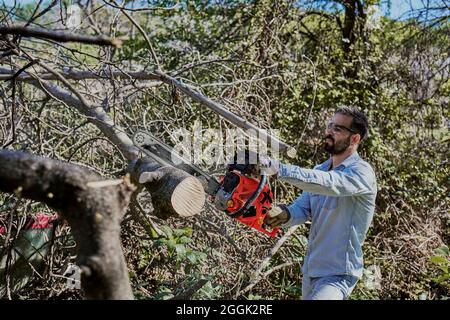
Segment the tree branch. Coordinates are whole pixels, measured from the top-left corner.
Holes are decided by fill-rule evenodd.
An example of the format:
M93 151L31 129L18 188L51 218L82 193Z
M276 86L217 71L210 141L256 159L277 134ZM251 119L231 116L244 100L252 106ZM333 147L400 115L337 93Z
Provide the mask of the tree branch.
M198 214L203 208L206 198L204 188L199 180L180 169L169 166L162 166L147 158L142 158L130 163L129 171L133 182L138 185L143 185L152 196L152 204L154 208L154 213L158 218L166 219L173 216L182 217L189 217Z
M26 81L53 97L76 109L87 117L89 121L96 125L108 139L120 149L122 153L129 161L137 158L139 154L139 150L134 146L131 140L122 128L116 126L112 120L104 110L99 106L95 107L90 105L86 100L82 101L77 97L59 87L39 78L35 78ZM57 75L53 74L53 76L59 79Z
M263 274L261 274L264 269L276 253L281 247L288 238L296 231L299 225L289 228L282 238L280 238L276 244L254 272L251 277L251 281L249 285L247 285L244 289L239 291L236 295L237 296L241 295L249 291L265 276L271 273L273 271Z
M103 108L91 106L84 98L82 103L79 98L57 86L39 78L27 81L31 84L41 89L52 97L57 99L76 109L101 130L104 135L118 148L130 163L129 170L132 174L137 185L143 184L152 196L152 201L155 208L154 214L162 218L167 218L171 216L187 217L197 214L202 210L206 197L202 184L195 178L184 171L173 167L164 167L152 161L137 160L140 153L123 129L115 125ZM53 75L70 87L72 91L76 90L59 74L55 72ZM141 174L148 177L144 180L140 182Z
M172 85L190 97L223 117L238 127L247 130L254 130L255 133L258 133L260 138L270 140L271 144L279 146L279 151L285 152L289 155L295 155L295 149L277 138L271 135L242 118L229 111L225 106L215 102L174 78L159 70L155 70L154 74L143 71L126 73L121 71L112 72L114 76L124 76L139 79L158 80L167 84ZM87 71L79 71L75 72L62 73L66 79L79 79L100 78L100 75ZM10 77L13 72L10 70L4 68L0 68L0 80ZM26 75L16 77L18 81L26 81L33 84L36 80ZM38 77L42 79L59 79L58 76L50 74L46 74Z
M155 74L146 71L128 72L121 71L105 72L97 73L90 71L75 71L69 70L64 72L60 72L66 79L73 80L103 79L110 79L111 77L119 79L142 80L152 80L161 81L161 77ZM4 68L0 68L0 80L8 80L14 73L12 70ZM20 75L15 78L19 81L29 82L36 78L28 74L25 73ZM44 73L38 75L40 79L47 80L56 80L59 78L57 76L51 73Z
M5 26L0 26L0 35L5 35L9 34L14 35L19 35L25 37L33 37L53 40L59 42L74 42L107 46L121 47L122 43L121 39L114 38L110 38L105 36L97 36L79 35L69 32L55 31L51 31L44 29L19 26L13 26L9 27Z
M270 140L272 145L276 145L279 147L279 151L285 152L289 155L295 155L295 149L259 128L242 118L229 111L225 106L215 102L172 77L159 70L155 70L155 73L161 77L161 81L173 85L178 89L193 99L202 104L240 128L248 130L254 130L255 133L258 133L260 138Z
M86 297L90 299L134 299L129 281L127 269L120 242L120 222L125 212L134 188L126 177L121 184L107 184L100 187L95 182L102 181L101 177L84 168L52 159L35 156L20 152L6 151L0 151L0 191L15 194L22 197L45 203L50 207L58 211L62 217L68 221L77 244L78 253L77 262L82 271L81 278L82 284Z

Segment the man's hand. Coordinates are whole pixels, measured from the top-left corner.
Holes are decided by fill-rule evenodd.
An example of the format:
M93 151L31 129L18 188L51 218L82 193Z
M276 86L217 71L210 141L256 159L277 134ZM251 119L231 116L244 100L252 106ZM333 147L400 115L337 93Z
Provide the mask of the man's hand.
M286 207L287 206L281 205L283 206L276 206L271 209L267 215L264 220L264 223L273 228L281 225L287 222L290 218L290 214Z
M269 158L264 156L259 156L259 160L258 165L259 168L261 173L268 175L277 175L279 171L279 168L280 164L278 160Z

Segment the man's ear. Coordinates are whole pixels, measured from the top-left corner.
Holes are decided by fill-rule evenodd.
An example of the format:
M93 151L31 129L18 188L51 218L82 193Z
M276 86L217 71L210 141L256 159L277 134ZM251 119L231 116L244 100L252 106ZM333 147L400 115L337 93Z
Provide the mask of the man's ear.
M355 134L353 135L352 135L351 139L351 143L354 144L359 144L361 140L361 135L359 134Z

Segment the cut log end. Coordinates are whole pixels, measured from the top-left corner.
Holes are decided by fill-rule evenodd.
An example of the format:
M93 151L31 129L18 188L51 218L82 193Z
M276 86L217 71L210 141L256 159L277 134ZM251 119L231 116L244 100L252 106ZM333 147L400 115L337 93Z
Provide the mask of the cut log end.
M138 184L145 184L145 187L150 194L154 210L153 214L162 219L166 219L170 217L189 217L198 214L202 211L206 198L205 191L200 181L183 170L170 166L162 166L150 159L142 158L130 164L129 170L131 174L131 178Z
M194 177L187 177L177 185L175 189L172 194L171 200L172 208L179 216L186 217L192 216L199 213L202 209L206 198L204 190L199 180Z

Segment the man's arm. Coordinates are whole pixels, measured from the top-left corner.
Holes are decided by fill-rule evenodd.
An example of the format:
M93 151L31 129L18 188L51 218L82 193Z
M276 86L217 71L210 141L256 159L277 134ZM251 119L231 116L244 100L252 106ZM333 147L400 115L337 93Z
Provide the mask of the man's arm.
M361 165L341 171L324 171L312 169L306 169L291 165L280 164L279 173L279 178L296 186L307 192L332 196L346 196L372 194L376 191L376 185L374 172L369 166Z
M287 210L289 211L290 219L283 225L288 227L291 226L305 223L309 219L311 219L311 215L310 198L309 192L304 191L291 205L287 206Z

